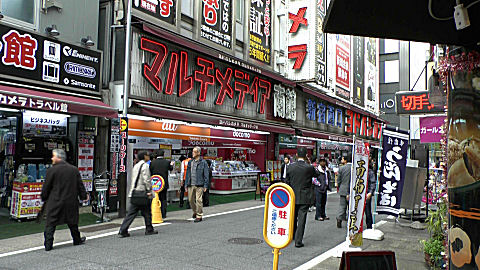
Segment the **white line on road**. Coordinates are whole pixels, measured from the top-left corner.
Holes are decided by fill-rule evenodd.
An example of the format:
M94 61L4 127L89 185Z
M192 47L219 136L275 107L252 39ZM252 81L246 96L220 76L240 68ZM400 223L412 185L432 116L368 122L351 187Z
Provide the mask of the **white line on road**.
M264 205L259 205L261 206L257 206L246 208L235 210L220 213L208 215L203 216L203 218L208 218L218 216L235 213L251 210L257 209L265 207ZM190 218L186 220L195 220L192 218Z
M340 249L344 248L346 244L346 240L333 248L314 258L300 266L294 269L295 270L307 270L312 268L315 266L331 257L335 256L339 250ZM378 227L388 222L384 220L382 220L375 224L376 227Z

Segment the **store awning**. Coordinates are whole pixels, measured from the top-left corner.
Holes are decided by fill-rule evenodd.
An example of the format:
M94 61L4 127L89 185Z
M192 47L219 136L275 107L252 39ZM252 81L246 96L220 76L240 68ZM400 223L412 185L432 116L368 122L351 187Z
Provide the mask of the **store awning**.
M141 102L135 101L135 104L140 108L142 116L143 115L160 118L196 123L208 124L210 125L231 127L239 129L245 129L287 134L296 134L293 128L281 126L266 122L262 123L256 122L246 119L238 119L221 115L213 115L197 112L199 111L179 110L173 109L155 105L146 104Z
M465 46L475 46L480 39L480 3L476 3L467 9L471 25L462 30L456 30L455 22L453 18L455 1L449 0L429 0L421 1L415 0L395 1L373 0L369 1L353 0L332 0L326 14L323 27L326 33L344 34L351 35L384 38L425 42L433 44L441 44ZM477 0L461 0L462 4L467 7ZM446 20L434 19L433 15L437 18L450 18ZM431 15L428 9L431 2Z
M299 129L302 133L303 138L304 137L309 137L314 138L331 141L333 142L344 143L351 143L353 142L353 138L352 136L348 136L333 134L327 133L320 131L309 130L303 129Z
M98 100L73 96L43 92L22 88L15 87L4 85L0 85L0 107L2 105L15 107L23 109L40 110L44 111L62 113L84 115L112 118L118 117L118 111L115 109Z

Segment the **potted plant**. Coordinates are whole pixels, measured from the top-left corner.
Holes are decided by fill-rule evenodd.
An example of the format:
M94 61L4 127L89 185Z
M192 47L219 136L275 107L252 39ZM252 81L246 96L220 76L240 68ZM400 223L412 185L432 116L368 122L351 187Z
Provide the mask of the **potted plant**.
M442 269L445 264L444 260L445 248L446 233L447 215L447 205L445 201L442 201L437 204L437 211L429 211L429 215L426 220L427 228L430 234L430 238L426 240L421 241L424 247L425 259L426 263L434 269Z

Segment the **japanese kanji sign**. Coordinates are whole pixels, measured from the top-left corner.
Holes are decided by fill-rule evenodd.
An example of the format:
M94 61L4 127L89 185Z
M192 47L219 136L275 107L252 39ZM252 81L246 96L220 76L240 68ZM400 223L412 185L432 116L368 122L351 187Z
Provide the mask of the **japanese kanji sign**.
M94 162L95 144L95 140L94 133L90 132L80 131L78 137L78 168L83 182L87 191L92 191L93 187L93 174L94 176L93 170Z
M293 237L293 228L295 205L295 197L292 188L286 184L282 183L278 183L271 186L267 191L265 197L266 198L265 205L264 220L263 233L266 243L273 248L281 249L287 246L291 241Z
M133 9L152 16L165 22L174 25L176 24L176 14L177 0L133 0Z
M383 126L381 122L378 121L373 118L347 109L345 112L346 119L345 120L345 132L349 134L355 134L358 136L366 138L372 138L375 140L380 140Z
M316 72L315 79L317 83L325 87L327 83L326 56L326 36L323 32L323 23L326 11L326 4L327 0L317 0L316 9L316 19L315 38L316 44L315 42Z
M53 39L48 39L42 36L27 32L22 30L0 25L0 74L17 80L23 83L25 79L34 80L42 84L53 85L60 87L65 87L93 91L100 91L100 73L102 57L100 52L91 50L83 47L72 45Z
M295 121L296 119L296 94L295 90L290 88L286 88L280 85L274 85L274 107L273 111L274 113L274 117L277 117Z
M369 148L362 140L356 140L354 146L352 167L353 169L351 176L349 198L349 208L347 223L348 235L353 246L361 246L363 242L362 238L363 224L363 216L365 207L365 203L367 186Z
M436 113L442 113L446 110L443 107L435 106L434 103L430 102L430 93L427 91L405 91L401 92L396 92L396 106L397 114L413 114Z
M233 20L232 13L233 5L231 0L201 0L201 10L199 17L200 37L220 46L228 49L232 49L233 35Z
M365 106L365 46L365 42L364 37L358 37L354 36L356 37L352 37L352 49L353 71L352 69L353 77L353 89L352 93L353 93L352 97L353 103L363 107Z
M350 36L342 35L336 35L337 42L336 45L336 95L346 100L350 100Z
M120 121L120 147L119 158L119 162L118 167L119 165L118 171L120 174L122 173L126 174L127 170L127 156L128 136L128 119L126 118L121 118Z
M443 133L444 135L444 130L445 116L439 116L435 117L426 117L420 118L420 143L440 143Z
M407 159L407 154L409 139L408 133L394 131L387 129L383 129L383 149L380 168L381 172L379 182L379 195L377 201L377 212L380 214L384 214L398 216L400 208L404 181Z
M63 137L67 136L67 119L68 119L66 115L49 113L29 111L25 111L23 114L23 135L27 137L48 137L52 138L57 137Z
M249 54L250 58L257 60L261 62L269 65L271 62L271 53L272 31L271 17L272 11L272 0L250 0L249 32L250 43L249 44Z
M330 104L323 101L318 101L315 99L308 98L306 101L306 119L311 121L315 121L321 124L325 124L336 127L341 128L345 125L344 124L343 109Z
M378 75L377 66L379 54L377 49L379 45L378 39L374 38L365 38L365 50L366 54L365 61L365 97L366 95L365 108L369 111L375 113L377 112L379 106L378 97Z

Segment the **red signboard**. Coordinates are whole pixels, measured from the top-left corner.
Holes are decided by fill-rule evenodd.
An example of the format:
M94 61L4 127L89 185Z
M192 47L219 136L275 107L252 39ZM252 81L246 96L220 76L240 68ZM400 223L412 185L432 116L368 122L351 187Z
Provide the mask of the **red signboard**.
M337 65L336 74L336 78L337 84L338 84L348 89L350 88L349 68L350 66L350 57L349 52L337 45L336 48L336 67Z
M435 113L441 113L445 112L444 104L446 100L446 97L431 95L430 91L405 91L396 93L397 114L412 114ZM437 102L437 107L435 104L438 99L441 102Z
M355 134L359 136L368 138L373 136L373 139L379 140L381 136L383 127L382 123L372 118L353 111L347 109L345 112L346 116L345 128L345 132L351 134Z

